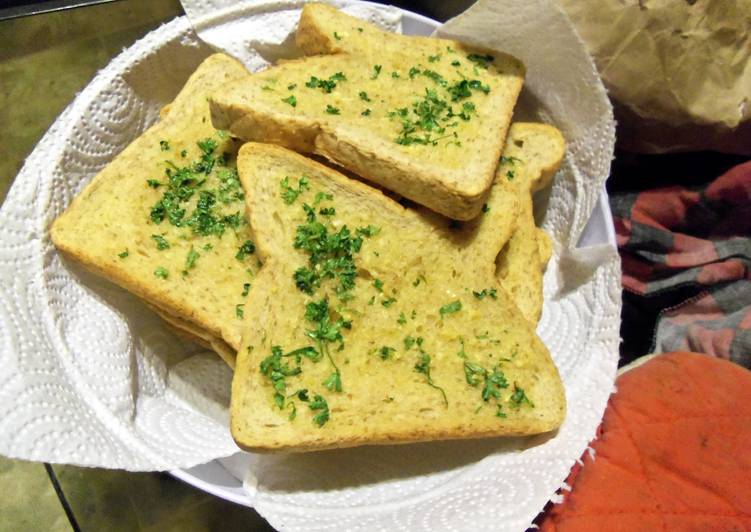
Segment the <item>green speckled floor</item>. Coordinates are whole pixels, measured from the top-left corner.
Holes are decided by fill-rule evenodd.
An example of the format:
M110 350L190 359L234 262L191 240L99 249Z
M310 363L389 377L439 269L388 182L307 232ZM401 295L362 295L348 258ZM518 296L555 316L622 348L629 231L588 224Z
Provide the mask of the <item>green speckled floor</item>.
M124 0L109 4L0 22L0 155L0 202L4 201L8 188L36 143L58 115L95 74L123 49L155 27L183 13L178 0ZM136 473L64 466L52 466L47 470L44 464L19 461L0 457L0 532L33 531L65 531L79 529L85 531L199 531L272 530L255 511L222 500L197 490L165 474ZM56 478L61 494L56 492L51 478ZM63 504L67 504L71 519L67 515Z

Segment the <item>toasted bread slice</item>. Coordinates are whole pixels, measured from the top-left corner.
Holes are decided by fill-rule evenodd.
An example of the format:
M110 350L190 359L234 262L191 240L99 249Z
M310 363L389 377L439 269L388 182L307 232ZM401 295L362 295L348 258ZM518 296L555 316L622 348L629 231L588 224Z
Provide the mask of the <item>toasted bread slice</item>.
M537 239L541 270L544 272L552 255L553 245L551 237L542 229L538 227L537 234Z
M543 124L515 123L511 128L498 173L498 179L507 179L517 193L520 207L516 230L499 256L497 262L499 279L522 313L531 323L537 324L541 316L543 300L542 287L542 275L550 255L546 250L544 260L540 252L540 247L550 243L540 238L548 238L535 225L531 190L541 182L548 184L559 167L565 154L565 142L563 136L555 127Z
M215 351L230 368L234 369L236 357L236 349L230 346L220 338L215 337L191 323L183 319L171 315L152 305L149 305L155 313L159 315L166 323L170 325L173 331L186 338L193 341L206 348Z
M231 427L234 440L243 448L255 451L300 451L361 445L540 433L558 428L565 416L565 395L559 375L543 343L496 280L494 259L509 236L507 218L516 219L518 197L506 179L497 180L490 193L487 212L477 220L460 226L432 213L407 209L378 191L289 150L272 145L249 143L240 148L238 168L246 190L250 217L264 264L253 286L246 310L245 328L232 387Z
M523 82L524 66L513 57L470 47L455 41L402 36L384 32L361 20L332 11L341 21L364 29L354 48L310 46L305 21L310 6L305 7L299 30L300 41L308 51L341 52L289 61L241 80L214 94L210 102L215 126L246 140L276 143L298 151L319 154L362 177L456 220L471 220L479 214L493 180L512 112Z
M51 238L56 247L86 267L141 297L175 322L183 323L212 344L226 344L237 350L240 344L242 307L259 262L247 246L238 254L241 247L253 238L245 217L243 193L236 175L235 158L237 147L233 141L213 128L209 119L207 95L226 82L246 76L247 72L240 63L224 55L217 54L207 58L190 78L173 103L168 106L160 121L135 140L94 178L51 227Z

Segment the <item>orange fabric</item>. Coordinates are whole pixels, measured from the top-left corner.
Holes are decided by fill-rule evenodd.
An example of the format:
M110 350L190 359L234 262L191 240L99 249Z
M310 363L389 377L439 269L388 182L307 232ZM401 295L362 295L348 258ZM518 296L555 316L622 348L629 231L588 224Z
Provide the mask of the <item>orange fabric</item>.
M541 528L545 532L632 531L678 531L751 530L751 371L721 359L690 353L672 353L659 356L620 376L617 381L617 393L611 397L596 441L592 443L595 459L585 452L582 465L574 467L567 481L573 491L564 493L564 502L551 507L542 519Z

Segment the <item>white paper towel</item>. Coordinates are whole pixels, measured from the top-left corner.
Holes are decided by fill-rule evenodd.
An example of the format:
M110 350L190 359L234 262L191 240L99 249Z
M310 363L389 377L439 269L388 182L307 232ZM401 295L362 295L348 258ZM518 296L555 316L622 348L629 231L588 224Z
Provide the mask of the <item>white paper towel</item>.
M49 242L47 227L100 168L157 118L158 109L174 96L190 73L212 50L197 37L185 16L160 28L122 53L97 76L60 117L27 160L0 213L0 454L18 458L140 470L183 468L237 452L226 425L229 372L214 356L203 354L175 337L134 297L61 259ZM570 25L551 0L482 1L442 28L441 33L503 49L523 58L529 70L518 115L552 122L562 129L569 144L568 155L550 193L543 225L554 238L556 252L545 277L546 302L539 331L558 365L566 387L569 409L564 425L554 437L440 443L333 451L297 456L253 456L247 486L253 505L276 527L289 530L340 529L426 530L467 528L524 529L554 493L595 432L610 393L616 369L620 305L620 271L613 249L573 250L608 173L613 146L613 115L593 64ZM302 1L184 2L202 38L256 69L295 52L290 38ZM391 29L399 27L399 12L379 6L343 1L334 4Z

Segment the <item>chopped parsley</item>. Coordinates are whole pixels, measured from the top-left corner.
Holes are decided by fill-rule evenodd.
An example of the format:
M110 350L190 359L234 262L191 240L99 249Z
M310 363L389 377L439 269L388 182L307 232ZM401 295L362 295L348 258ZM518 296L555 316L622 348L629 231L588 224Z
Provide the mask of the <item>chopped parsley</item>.
M244 304L237 304L235 307L235 311L236 317L241 320L244 316Z
M382 292L383 290L383 283L380 279L376 279L373 281L373 285L377 291Z
M398 300L394 299L396 298L390 297L382 301L381 303L385 308L389 308Z
M386 360L390 358L392 354L396 352L396 349L391 347L387 346L384 345L377 350L378 354L382 360Z
M304 174L298 181L297 189L292 187L289 182L289 177L284 177L280 182L280 187L281 191L280 194L285 204L289 205L293 203L305 190L309 190L309 179Z
M320 427L322 427L330 418L329 408L326 400L320 395L315 395L313 400L308 405L311 411L319 411L313 418L314 423Z
M296 107L297 103L297 99L296 99L295 95L291 95L286 98L282 98L281 101L286 103L293 107Z
M358 232L358 236L354 236L346 225L336 232L330 231L328 227L317 220L316 212L305 203L303 209L307 215L307 223L298 226L293 246L308 253L309 257L308 266L298 268L293 275L296 285L304 293L311 294L319 287L322 280L327 279L335 279L339 282L336 291L340 296L354 287L355 283L356 269L353 256L360 251L363 241L363 235Z
M431 64L432 63L439 61L441 58L441 54L436 54L438 55L434 55L428 56L428 60Z
M293 376L300 374L302 370L300 366L290 367L289 363L282 360L283 355L283 349L279 346L273 346L271 355L265 358L260 364L260 370L262 374L269 378L275 391L274 396L275 403L278 408L283 409L285 402L287 384L286 383L286 377Z
M506 172L506 176L509 181L511 181L514 179L515 175L515 174L514 170L509 170Z
M294 90L297 86L297 84L296 83L292 83L287 86L287 89L291 91L292 90Z
M489 289L484 289L480 291L473 291L474 298L481 300L488 296L493 299L497 299L497 291L494 287Z
M189 270L194 268L197 260L201 256L192 246L188 253L186 258L185 269L182 273L186 276Z
M367 92L363 91L360 91L359 93L359 97L362 101L371 102L371 100L368 95Z
M316 193L314 200L314 205L317 205L323 201L326 200L330 201L333 200L333 195L329 193L321 191L320 191Z
M320 88L325 93L331 93L339 81L346 81L346 76L342 72L338 72L326 79L321 79L315 76L311 76L310 80L305 85L306 87L315 89Z
M163 235L152 234L151 237L156 243L156 246L158 250L162 250L169 249L170 245Z
M421 72L420 68L414 66L412 67L411 67L408 73L410 79L414 79L415 76Z
M358 236L371 237L375 236L379 234L381 229L378 227L369 224L368 226L363 227L359 227L355 230Z
M422 283L427 284L427 280L423 274L421 274L413 281L412 286L415 287L419 286Z
M162 185L158 180L152 179L148 179L147 182L148 186L149 186L152 188L158 188Z
M521 159L517 158L518 157L508 156L502 155L500 158L500 163L503 164L509 164L513 166L517 162L521 162Z
M340 40L342 39L341 35L340 35L335 31L334 30L333 35L336 40Z
M118 252L118 257L122 259L124 259L128 257L129 255L129 250L126 248L123 252L119 253Z
M442 395L445 405L448 406L448 402L446 394L442 387L436 385L433 381L431 375L431 366L430 368L431 356L420 348L420 356L414 367L414 369L417 373L424 374L428 385L440 391Z
M327 104L325 111L327 114L338 115L340 114L340 109L329 104Z
M426 89L424 99L413 102L411 115L406 107L390 112L389 116L398 118L402 126L398 136L395 140L400 145L420 144L425 145L429 144L436 145L438 140L445 137L435 137L434 134L442 135L445 131L445 127L441 124L441 120L448 111L448 105L446 101L440 98L434 90Z
M405 350L410 350L418 341L418 340L411 336L409 335L405 337L403 341ZM422 343L422 338L419 338L419 340L420 346Z
M157 277L163 279L167 279L169 275L169 273L167 269L161 266L155 269L154 274Z
M227 227L238 228L244 221L239 211L228 215L219 212L219 205L242 200L243 195L236 169L226 167L227 158L226 154L215 154L219 144L213 138L206 138L197 143L201 153L200 159L187 166L179 167L170 161L166 161L167 165L165 172L167 179L162 197L151 207L150 218L153 223L160 224L166 219L172 225L179 227L190 227L193 233L204 236L212 235L221 236ZM208 190L204 188L207 177L215 170L220 183L218 190ZM188 214L188 205L198 195L193 211Z
M402 325L406 324L407 320L406 317L403 312L401 312L397 321L400 325Z
M457 300L443 306L439 308L439 313L442 319L446 315L456 313L462 309L462 305L461 301Z
M391 72L391 76L393 79L397 79L400 78L400 74L398 72L394 71Z
M489 86L480 82L479 80L470 80L464 79L447 88L452 101L456 101L473 96L472 95L472 90L476 90L488 94L490 90Z
M241 297L247 297L249 293L251 287L251 283L244 283L243 286L243 290L241 294Z
M254 243L250 240L246 240L238 249L238 251L235 256L236 259L241 261L245 259L247 255L253 254L255 251L255 247Z
M341 329L351 329L351 322L342 318L332 321L329 309L328 300L324 298L317 302L311 302L306 305L305 319L313 324L315 328L306 330L306 335L318 344L318 353L324 353L335 371L323 382L324 386L331 391L342 392L341 374L338 367L330 353L329 344L337 341L342 349L344 342Z
M474 54L468 54L467 59L482 68L487 69L490 63L494 62L494 56L490 55L481 55L472 53Z
M485 204L483 204L481 211L486 214L487 213L490 211L490 207L489 207L486 202Z
M168 141L166 140L160 140L159 143L161 152L162 151L166 151L170 150L170 146Z
M460 61L456 60L455 60L451 62L451 65L457 67L461 66L461 65Z
M377 79L380 74L382 67L381 65L376 64L373 68L373 73L369 79L373 80Z
M530 399L527 396L524 390L515 382L514 385L514 391L510 398L510 401L513 407L519 408L523 403L527 403L530 407L534 407L534 405Z
M368 108L361 112L362 117L363 116L370 116L371 112L371 109Z

